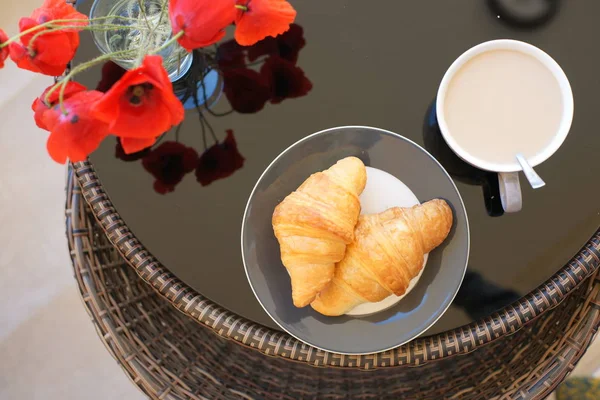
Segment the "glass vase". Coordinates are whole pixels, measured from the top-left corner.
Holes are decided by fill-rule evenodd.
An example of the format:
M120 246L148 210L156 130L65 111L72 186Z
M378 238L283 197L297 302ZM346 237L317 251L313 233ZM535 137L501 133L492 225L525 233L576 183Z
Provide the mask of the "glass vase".
M103 54L122 52L111 59L125 69L131 69L140 63L144 56L151 50L159 47L172 37L172 30L168 12L168 0L95 0L90 13L90 18L109 17L92 23L99 29L93 30L94 41ZM164 65L171 81L175 81L186 73L192 62L192 55L175 42L155 54L162 56ZM119 26L123 26L122 30Z

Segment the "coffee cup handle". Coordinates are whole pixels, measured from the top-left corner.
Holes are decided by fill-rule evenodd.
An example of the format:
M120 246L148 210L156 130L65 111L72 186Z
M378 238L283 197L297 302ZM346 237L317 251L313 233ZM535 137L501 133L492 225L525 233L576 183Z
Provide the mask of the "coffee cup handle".
M522 196L518 172L499 172L498 177L499 189L502 206L506 213L511 213L520 211L522 208Z

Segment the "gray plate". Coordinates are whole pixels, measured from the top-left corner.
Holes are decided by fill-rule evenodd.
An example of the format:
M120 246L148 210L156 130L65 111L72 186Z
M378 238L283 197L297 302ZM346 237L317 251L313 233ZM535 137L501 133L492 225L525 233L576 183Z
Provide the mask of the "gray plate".
M466 270L469 253L469 231L466 211L460 195L452 180L440 164L425 150L410 140L388 131L370 127L351 126L328 129L306 137L288 148L270 164L258 181L249 199L243 220L241 236L242 255L248 280L258 300L269 315L282 329L303 342L327 351L346 354L364 354L381 352L401 345L415 338L429 328L449 307L459 288ZM311 174L328 168L340 159L349 156L357 156L367 165L389 172L407 185L422 202L435 198L444 198L454 211L454 224L447 240L431 253L422 276L415 288L401 301L389 309L367 317L326 317L315 312L310 306L300 309L292 304L290 279L280 259L279 246L272 229L271 216L276 205L301 184Z

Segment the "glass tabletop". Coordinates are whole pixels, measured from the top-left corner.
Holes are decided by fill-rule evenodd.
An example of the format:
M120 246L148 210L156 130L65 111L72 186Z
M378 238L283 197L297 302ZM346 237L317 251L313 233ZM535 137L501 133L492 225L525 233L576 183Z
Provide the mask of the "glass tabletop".
M563 266L600 226L600 215L597 154L600 149L600 136L596 131L600 61L595 39L600 33L596 17L600 12L600 2L595 0L559 1L531 0L383 1L370 3L347 0L331 0L324 2L291 1L299 13L294 27L282 38L263 42L242 53L230 42L209 50L219 57L222 73L195 74L198 79L175 84L188 109L182 126L167 133L153 149L125 157L114 138L107 139L90 158L105 189L124 221L148 250L186 284L231 311L268 326L276 327L260 306L247 283L240 252L240 228L246 202L259 176L275 157L294 142L314 132L342 125L366 125L386 129L407 137L428 149L451 172L464 199L471 228L471 252L468 272L460 292L449 311L427 332L434 333L461 326L504 306L533 290ZM561 65L571 82L575 103L574 122L566 142L552 158L536 168L548 185L534 192L522 178L523 211L502 215L494 176L463 164L448 148L438 131L433 104L443 73L461 53L482 41L507 37L529 42L545 50ZM86 71L77 79L90 88L106 86L120 71L111 64ZM99 53L90 35L84 31L75 63L95 57ZM192 68L206 72L210 61L196 54ZM88 14L92 0L83 0L77 8ZM271 89L265 89L264 79L270 80Z

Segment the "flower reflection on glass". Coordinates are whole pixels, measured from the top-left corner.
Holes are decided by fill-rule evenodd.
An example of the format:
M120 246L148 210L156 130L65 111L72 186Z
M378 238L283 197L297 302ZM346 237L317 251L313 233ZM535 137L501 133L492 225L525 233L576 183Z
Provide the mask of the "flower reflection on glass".
M301 68L296 65L300 51L306 44L303 34L303 28L296 24L291 24L289 30L275 38L269 37L249 47L240 46L234 39L220 45L217 51L217 62L222 71L224 82L224 92L233 109L240 113L252 113L261 111L267 101L276 104L286 99L297 98L307 95L312 88L312 84ZM249 67L263 64L258 71Z
M268 80L271 91L271 103L275 104L279 103L288 98L296 98L304 96L312 89L312 83L306 77L302 69L298 67L291 62L283 59L277 56L271 56L261 68L261 75Z
M249 61L253 62L262 56L277 55L282 58L295 64L297 62L300 50L305 46L306 42L303 36L303 28L296 24L291 24L289 30L275 38L269 37L248 48L248 57Z
M222 43L218 47L216 53L216 60L220 69L225 70L228 68L236 68L245 67L246 63L245 59L246 59L247 48L240 45L234 40L229 40Z
M217 143L205 151L200 158L196 170L196 176L197 180L202 186L206 186L212 183L213 181L231 176L237 170L242 168L245 160L238 150L236 141L232 130L227 130L225 139L222 143Z
M191 172L195 169L198 162L198 154L194 149L177 142L169 141L161 144L142 159L143 167L155 178L154 189L157 193L164 194L174 191L177 184L181 182L185 175Z
M161 194L173 192L186 175L195 170L196 181L202 186L207 186L218 180L228 178L244 166L245 158L240 152L232 129L226 129L224 138L212 128L209 117L222 117L235 112L242 114L256 113L264 109L268 103L277 104L307 95L312 88L312 84L298 64L300 50L306 46L302 27L293 23L287 32L275 37L269 37L251 46L243 46L234 40L228 40L218 45L214 51L194 51L192 64L188 72L173 84L174 92L186 110L197 113L200 123L203 148L195 150L180 143L180 133L190 135L189 131L183 130L190 115L176 128L173 139L172 133L164 133L153 146L153 140L143 143L131 142L136 138L119 136L114 155L124 161L142 160L143 167L155 178L154 189ZM124 70L108 62L102 69L102 80L96 90L115 92L114 83L124 81ZM213 109L222 91L229 104L229 111L218 112ZM160 142L168 136L168 141ZM195 38L189 34L189 39Z
M255 113L263 109L264 105L271 98L271 89L270 82L261 74L254 70L246 68L237 68L223 71L224 85L224 92L233 110L239 113Z

